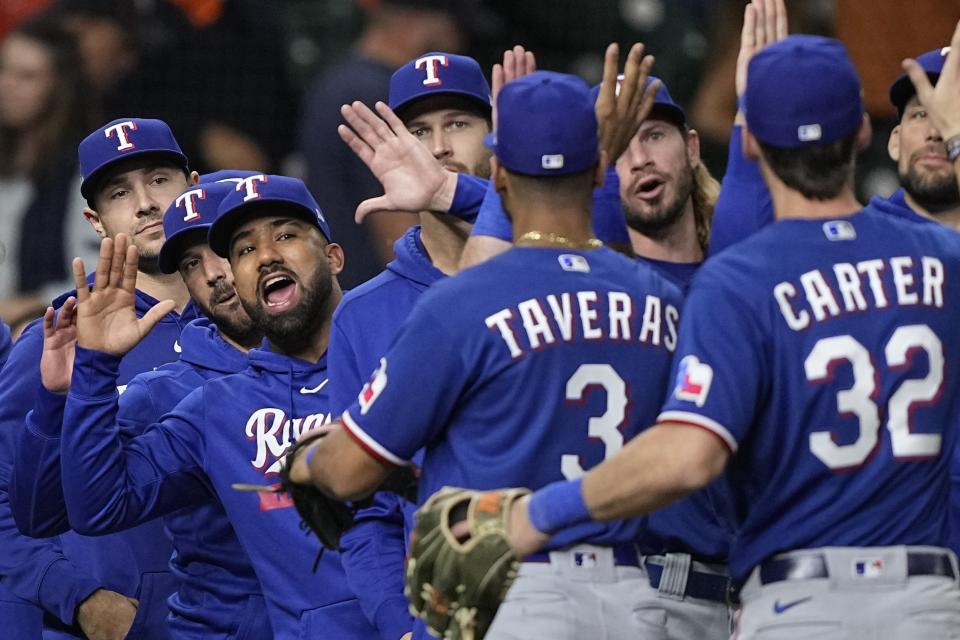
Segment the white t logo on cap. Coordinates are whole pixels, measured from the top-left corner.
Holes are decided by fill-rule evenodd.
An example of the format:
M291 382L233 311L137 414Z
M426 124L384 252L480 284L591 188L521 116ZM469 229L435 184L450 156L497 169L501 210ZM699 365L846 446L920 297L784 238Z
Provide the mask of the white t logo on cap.
M418 59L414 63L415 69L425 68L427 76L422 83L425 86L432 86L443 85L439 77L439 66L448 66L449 63L446 55L429 55Z
M261 197L257 190L257 182L268 183L268 177L262 174L258 174L240 179L235 189L237 191L246 190L246 193L244 197L244 202Z
M948 46L941 48L940 53L941 56L944 57L948 55L951 49L951 46Z
M820 140L822 136L822 130L820 124L810 124L806 125L800 125L797 131L798 139L803 142L810 141Z
M135 145L127 139L127 130L133 131L137 130L137 126L135 122L131 121L124 121L108 127L104 131L105 137L109 139L116 134L119 144L116 151L126 151L135 148Z
M197 188L186 192L177 197L175 201L175 206L179 208L184 206L186 213L183 219L184 222L190 222L201 217L199 213L196 209L196 199L205 200L205 190Z

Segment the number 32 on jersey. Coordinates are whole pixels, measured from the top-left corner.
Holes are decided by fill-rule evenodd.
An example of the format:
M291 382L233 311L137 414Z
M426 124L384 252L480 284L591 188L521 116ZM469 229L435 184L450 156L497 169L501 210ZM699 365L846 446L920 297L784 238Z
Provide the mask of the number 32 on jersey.
M853 374L853 386L837 393L837 409L840 414L854 414L859 422L859 435L855 443L837 445L830 430L819 430L810 434L809 443L812 453L831 469L838 470L862 465L878 447L881 427L880 410L875 401L877 390L878 375L869 351L849 334L819 339L804 362L806 377L811 383L824 383L832 378L831 368L841 361L850 362ZM929 359L929 373L921 379L906 379L895 389L887 404L887 428L890 433L893 456L899 459L923 459L937 456L941 450L941 434L912 433L910 426L910 412L913 405L934 403L940 394L944 373L943 345L938 337L927 325L900 326L893 332L884 349L885 365L892 371L910 366L913 354L922 349Z

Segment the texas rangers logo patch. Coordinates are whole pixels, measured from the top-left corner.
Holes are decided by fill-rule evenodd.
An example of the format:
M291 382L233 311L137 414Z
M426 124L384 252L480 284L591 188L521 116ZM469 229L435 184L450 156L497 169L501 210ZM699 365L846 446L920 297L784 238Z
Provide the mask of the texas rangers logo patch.
M383 391L387 384L387 362L385 358L381 358L379 366L373 373L370 379L364 386L358 398L361 410L361 415L365 415L369 409Z
M693 402L699 407L703 406L707 398L713 377L713 371L711 366L700 362L696 356L688 355L680 361L675 384L674 395L677 399Z

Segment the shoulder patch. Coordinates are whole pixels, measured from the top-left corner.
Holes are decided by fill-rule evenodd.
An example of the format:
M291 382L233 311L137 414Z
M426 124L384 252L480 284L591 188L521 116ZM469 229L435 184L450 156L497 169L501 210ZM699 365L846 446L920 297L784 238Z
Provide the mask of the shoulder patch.
M694 402L698 407L702 407L705 403L711 386L713 375L712 367L705 363L701 363L695 355L688 355L681 360L679 365L675 384L674 395L679 400Z
M388 380L386 371L387 367L387 363L386 358L381 358L378 368L374 371L369 380L362 389L358 398L361 410L361 415L365 415L387 385Z

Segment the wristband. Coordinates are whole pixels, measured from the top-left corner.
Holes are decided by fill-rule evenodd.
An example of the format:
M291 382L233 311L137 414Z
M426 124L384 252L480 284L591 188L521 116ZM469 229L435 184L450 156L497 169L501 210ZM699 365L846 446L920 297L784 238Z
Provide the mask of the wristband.
M947 154L950 161L955 162L960 156L960 134L959 134L952 137L946 141Z
M582 478L572 481L560 481L552 483L534 493L528 505L529 518L534 527L543 533L551 535L563 529L592 521L591 517L583 498L582 491Z

